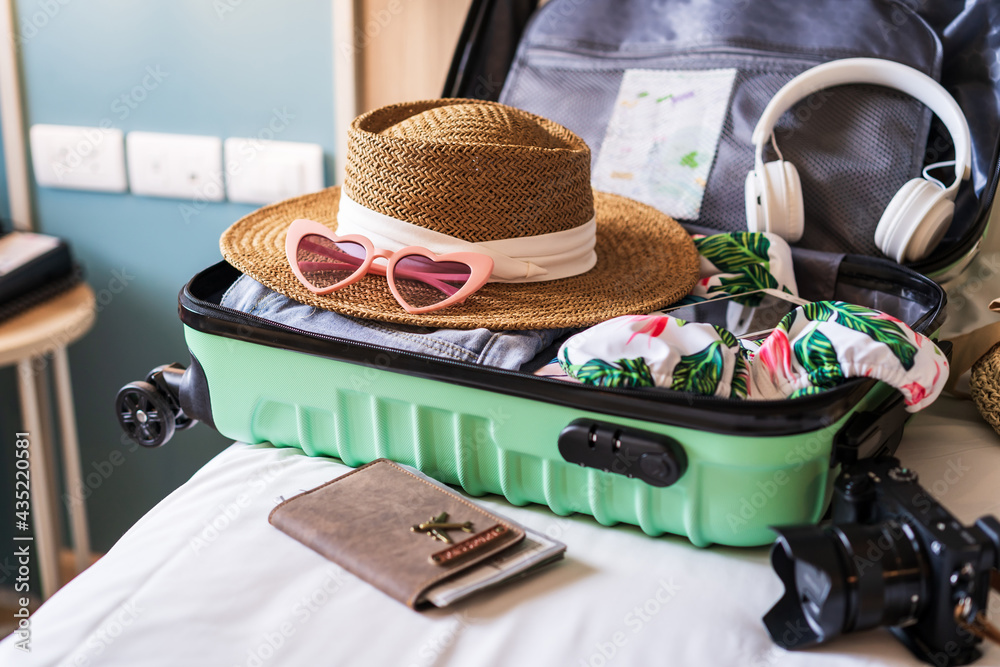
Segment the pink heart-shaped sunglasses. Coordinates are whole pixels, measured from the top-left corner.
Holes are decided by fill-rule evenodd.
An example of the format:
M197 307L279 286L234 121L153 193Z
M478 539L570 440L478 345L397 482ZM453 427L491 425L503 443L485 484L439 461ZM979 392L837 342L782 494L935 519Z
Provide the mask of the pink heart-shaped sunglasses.
M293 273L306 288L318 295L323 295L353 284L369 273L385 276L392 295L405 311L411 314L423 314L463 302L487 282L493 270L493 259L487 255L471 252L458 252L439 255L419 246L409 246L394 252L375 248L368 238L355 234L338 236L323 224L307 219L297 219L289 227L285 243L286 256ZM386 264L373 264L376 259L386 260Z

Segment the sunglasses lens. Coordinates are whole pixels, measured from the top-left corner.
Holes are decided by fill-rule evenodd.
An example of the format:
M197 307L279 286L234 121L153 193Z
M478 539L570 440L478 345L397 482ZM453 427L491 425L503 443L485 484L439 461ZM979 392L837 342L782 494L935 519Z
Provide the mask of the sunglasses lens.
M409 255L400 259L396 262L393 276L396 288L403 300L415 308L423 308L440 303L460 290L470 279L471 269L468 265L458 262L437 262L420 255Z
M359 271L366 258L366 249L360 244L348 241L333 241L323 236L310 234L303 237L299 243L296 255L298 267L302 274L314 288L323 289L343 281Z

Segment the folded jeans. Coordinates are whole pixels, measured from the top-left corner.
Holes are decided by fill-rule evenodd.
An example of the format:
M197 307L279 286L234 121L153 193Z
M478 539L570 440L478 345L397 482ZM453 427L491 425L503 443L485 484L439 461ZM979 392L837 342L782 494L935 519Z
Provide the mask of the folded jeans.
M232 284L222 298L221 305L306 331L384 347L512 370L517 370L570 330L558 329L495 332L483 328L471 330L434 329L351 318L334 312L305 305L276 292L247 276L243 275Z

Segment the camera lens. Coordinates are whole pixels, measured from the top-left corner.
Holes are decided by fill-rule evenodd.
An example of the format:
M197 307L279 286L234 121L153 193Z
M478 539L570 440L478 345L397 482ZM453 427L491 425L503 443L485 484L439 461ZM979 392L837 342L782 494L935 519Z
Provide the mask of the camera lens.
M802 561L796 561L795 566L795 582L800 595L803 611L806 617L812 619L810 625L822 625L822 617L829 614L835 603L829 599L832 592L831 580L827 573L813 565Z
M786 587L785 595L763 619L774 641L788 649L822 642L841 634L883 625L900 626L913 622L919 615L926 600L928 568L915 535L907 524L891 521L870 525L851 524L779 530L779 538L772 551L772 565Z

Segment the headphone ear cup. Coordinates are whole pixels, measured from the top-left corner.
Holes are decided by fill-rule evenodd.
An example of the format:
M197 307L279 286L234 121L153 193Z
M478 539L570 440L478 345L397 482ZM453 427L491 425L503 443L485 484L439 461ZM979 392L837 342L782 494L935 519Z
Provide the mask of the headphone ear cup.
M751 170L747 175L745 183L745 206L748 232L761 232L766 231L768 225L764 207L761 179L755 170Z
M946 191L938 185L920 178L909 181L897 192L884 211L875 232L875 243L884 254L899 263L919 261L924 258L938 245L948 228L954 214L954 204L948 197Z
M766 177L763 181L764 196L766 200L765 208L767 212L768 224L765 231L777 234L785 238L786 219L787 215L785 192L785 180L783 162L779 160L763 164Z
M748 224L749 231L765 231L777 234L789 242L795 242L801 238L803 230L803 212L801 182L795 166L789 162L778 160L764 164L765 177L763 180L753 171L748 179L747 203L748 213L751 206L749 190L749 178L754 177L759 186L759 204L756 208L758 217L756 226ZM760 224L763 217L765 224Z
M779 161L783 168L783 172L785 188L784 199L785 199L784 208L786 212L786 232L780 235L786 240L793 243L799 241L802 237L804 229L804 217L803 196L801 182L797 169L792 162Z

